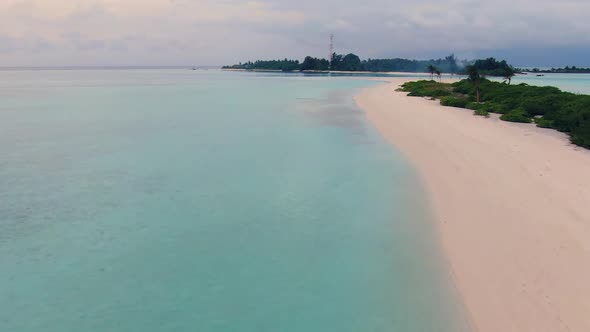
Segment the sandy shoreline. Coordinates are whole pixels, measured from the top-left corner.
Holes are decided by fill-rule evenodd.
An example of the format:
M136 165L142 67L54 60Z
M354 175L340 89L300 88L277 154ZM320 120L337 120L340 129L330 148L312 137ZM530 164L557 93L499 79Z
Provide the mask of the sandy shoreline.
M526 332L590 331L590 151L571 145L564 134L530 125L509 123L493 118L474 117L471 111L440 106L437 101L408 97L394 89L407 79L387 79L388 83L364 90L355 100L386 139L404 154L418 169L428 190L441 240L457 285L476 329L483 332Z

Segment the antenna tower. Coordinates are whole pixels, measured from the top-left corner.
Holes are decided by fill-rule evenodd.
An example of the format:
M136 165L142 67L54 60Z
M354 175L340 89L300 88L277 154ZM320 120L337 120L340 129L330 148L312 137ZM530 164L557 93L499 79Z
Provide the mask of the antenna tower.
M334 34L331 34L330 37L329 52L328 61L331 61L334 53Z

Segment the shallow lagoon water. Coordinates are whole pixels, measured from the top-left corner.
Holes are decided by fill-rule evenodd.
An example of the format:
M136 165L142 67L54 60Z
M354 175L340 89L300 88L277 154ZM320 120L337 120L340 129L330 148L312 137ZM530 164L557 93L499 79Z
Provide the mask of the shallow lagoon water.
M60 71L4 71L0 88L0 331L245 331L407 331L467 331L464 313L446 269L420 184L414 170L383 140L354 105L352 95L376 82L341 78L178 70L68 70Z
M537 74L531 73L525 75L517 75L513 80L513 84L525 83L530 85L543 86L555 86L565 91L582 94L590 94L590 74L555 74L551 73L541 74L544 76L537 76Z

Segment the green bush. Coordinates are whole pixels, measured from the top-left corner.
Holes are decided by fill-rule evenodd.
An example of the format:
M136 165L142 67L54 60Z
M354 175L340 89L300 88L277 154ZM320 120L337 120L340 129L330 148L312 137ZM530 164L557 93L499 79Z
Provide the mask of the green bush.
M453 90L454 92L462 94L475 94L475 88L472 83L467 80L463 80L452 84Z
M534 120L537 126L543 128L554 128L554 124L552 120L548 120L542 117L540 118L535 118Z
M441 99L441 105L446 106L462 108L466 108L468 101L467 99L453 96L447 96L442 98Z
M582 147L590 148L590 118L589 118L582 124L571 133L571 142L577 145L584 146Z
M475 102L469 102L466 106L467 109L476 110L482 109L483 108L483 104Z
M490 116L488 111L484 109L476 109L473 114L477 116L483 116L487 118Z
M494 106L494 105L487 103L481 103L473 102L469 102L466 106L466 108L473 110L480 110L488 112L493 112Z
M488 108L488 112L500 114L505 114L509 112L509 110L505 105L499 104L489 104Z
M527 116L527 114L524 110L520 108L512 111L501 116L500 119L506 121L511 122L530 123L531 119Z
M451 91L450 91L446 89L442 89L438 88L440 89L434 89L431 93L430 95L433 97L441 97L448 96L452 94Z
M418 89L411 91L408 95L408 96L412 96L421 97L427 96L427 94L424 90L420 89Z
M442 83L430 80L430 81L422 80L420 81L408 82L401 86L402 91L409 92L408 96L414 96L423 97L427 96L434 97L439 97L448 96L452 94L451 89L447 84Z

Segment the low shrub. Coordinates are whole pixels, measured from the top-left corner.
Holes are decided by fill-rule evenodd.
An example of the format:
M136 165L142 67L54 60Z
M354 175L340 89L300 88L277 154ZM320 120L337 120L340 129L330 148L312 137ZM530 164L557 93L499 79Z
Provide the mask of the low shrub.
M476 110L486 110L491 106L483 103L472 102L469 102L466 106L467 109Z
M588 119L574 130L571 133L571 142L574 144L588 148L590 148L590 119Z
M417 89L412 91L408 94L408 96L423 97L428 96L428 94L424 91L421 89Z
M483 116L487 118L490 116L488 111L484 109L476 109L473 114L477 116Z
M502 104L489 104L488 109L487 107L488 112L500 114L505 114L509 112L509 108Z
M517 109L502 115L499 119L510 122L529 123L531 122L531 120L527 115L527 114L524 110L519 108L520 109Z
M448 96L441 98L441 105L446 106L462 108L466 108L467 104L469 103L467 99L453 96Z
M467 94L471 94L475 93L475 89L472 84L468 81L467 80L463 80L452 84L454 92L467 95Z
M409 92L409 96L415 96L422 97L426 96L435 97L439 97L448 96L452 94L451 87L447 84L442 83L431 80L422 80L420 81L408 82L402 85L401 89L404 91Z
M435 89L430 92L430 96L435 97L439 97L450 96L452 93L448 90L438 88L440 89Z
M542 117L538 118L535 118L534 120L537 126L543 128L554 128L554 122L551 120L545 119Z

